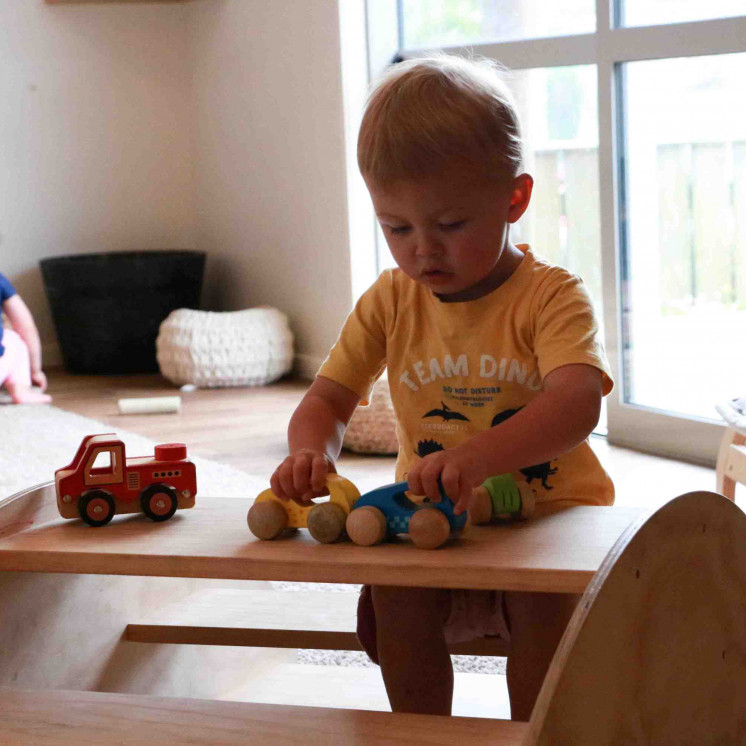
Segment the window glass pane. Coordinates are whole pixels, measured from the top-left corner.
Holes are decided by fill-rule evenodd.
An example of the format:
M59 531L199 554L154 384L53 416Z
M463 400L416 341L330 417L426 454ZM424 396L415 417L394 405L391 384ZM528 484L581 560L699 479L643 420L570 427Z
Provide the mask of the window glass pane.
M512 86L521 114L526 156L526 170L534 176L534 189L531 203L523 218L511 229L511 241L529 243L535 252L581 276L592 298L599 322L602 343L604 339L602 295L598 155L597 74L595 65L520 70L512 73ZM607 429L606 399L604 399L600 420L595 432L602 433Z
M715 420L714 402L746 393L746 111L743 82L746 78L746 54L627 63L624 67L625 93L626 205L627 225L623 268L625 377L627 402Z
M401 0L404 45L404 49L418 49L474 43L491 42L590 33L596 29L595 0Z
M526 154L526 169L535 179L532 201L525 215L512 230L511 239L515 242L528 242L538 254L581 275L587 285L599 313L601 313L601 285L596 67L591 65L515 71L511 75L513 88L521 115Z
M746 11L746 5L743 0L619 0L622 4L622 14L624 26L641 26L696 21L744 15Z

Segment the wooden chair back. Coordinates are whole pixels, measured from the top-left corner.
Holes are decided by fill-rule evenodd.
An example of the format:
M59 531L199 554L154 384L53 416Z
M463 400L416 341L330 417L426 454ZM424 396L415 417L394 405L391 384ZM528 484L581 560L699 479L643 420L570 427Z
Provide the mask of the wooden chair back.
M588 588L567 629L549 671L532 716L527 743L581 746L652 744L659 746L693 744L746 744L746 515L731 501L713 492L692 492L676 498L651 515L636 522L619 539Z

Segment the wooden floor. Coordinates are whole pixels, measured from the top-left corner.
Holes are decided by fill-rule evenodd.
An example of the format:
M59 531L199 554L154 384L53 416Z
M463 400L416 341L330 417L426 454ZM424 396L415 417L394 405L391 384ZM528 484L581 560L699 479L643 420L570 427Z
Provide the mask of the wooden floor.
M49 390L57 407L102 421L113 430L128 430L160 442L179 441L186 442L191 452L267 478L286 454L286 430L289 419L307 387L309 382L287 379L265 387L201 390L183 393L159 375L109 376L79 376L52 369L49 373ZM618 504L657 506L686 491L715 489L714 470L669 459L660 458L609 445L604 437L592 437L591 444L616 484ZM390 457L360 456L343 451L338 464L339 471L354 482L363 491L394 480L394 459ZM180 414L120 415L116 401L120 398L173 395L177 393L183 398Z
M49 389L54 406L101 421L114 431L127 430L160 442L185 442L192 454L213 459L258 476L266 475L268 487L271 473L287 454L287 428L290 417L309 384L299 380L284 380L268 386L225 389L198 389L192 392L182 392L159 375L105 376L80 376L53 369L49 374ZM358 456L344 451L339 463L339 471L364 491L393 481L395 459L391 457ZM116 401L121 398L177 395L183 400L179 414L121 415Z

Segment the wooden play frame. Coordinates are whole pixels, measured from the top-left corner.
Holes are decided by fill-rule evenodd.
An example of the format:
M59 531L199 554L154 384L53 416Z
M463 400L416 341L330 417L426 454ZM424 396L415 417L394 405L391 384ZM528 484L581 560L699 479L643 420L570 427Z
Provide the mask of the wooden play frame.
M743 743L746 732L746 631L746 516L731 502L713 493L693 493L674 500L649 519L639 509L575 507L513 527L473 527L469 536L444 550L429 552L404 544L365 548L346 545L318 545L302 533L278 542L255 541L244 524L250 500L204 500L177 520L155 526L142 516L126 516L99 530L63 521L57 516L53 486L44 485L0 502L0 636L0 684L13 688L0 698L0 742L12 733L15 743L98 743L118 737L140 743L177 743L187 721L193 743L294 743L299 742L378 743L385 734L397 743L451 743L458 738L473 743L614 743L613 734L630 733L629 743L696 743L689 737L719 734L719 743ZM226 580L278 580L391 583L393 576L414 586L495 588L586 593L556 656L530 724L463 718L442 718L206 701L241 672L219 653L234 655L235 648L210 645L216 667L211 678L196 668L190 645L139 646L122 638L128 622L152 614L154 603L174 602ZM686 665L671 665L683 647L687 648ZM595 740L582 739L590 716ZM698 678L690 683L685 673L694 669ZM665 693L650 686L665 680Z

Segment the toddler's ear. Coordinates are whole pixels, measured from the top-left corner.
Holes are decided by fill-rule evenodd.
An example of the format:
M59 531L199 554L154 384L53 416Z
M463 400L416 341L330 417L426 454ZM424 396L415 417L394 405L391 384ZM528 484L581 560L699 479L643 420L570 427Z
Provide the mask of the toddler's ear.
M508 213L508 223L514 223L523 215L529 204L531 197L533 186L533 178L527 172L515 177L513 184L513 191L510 200L510 205Z

